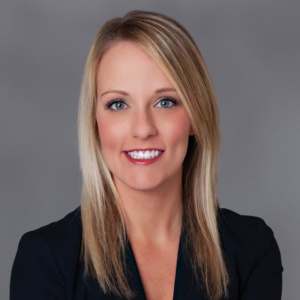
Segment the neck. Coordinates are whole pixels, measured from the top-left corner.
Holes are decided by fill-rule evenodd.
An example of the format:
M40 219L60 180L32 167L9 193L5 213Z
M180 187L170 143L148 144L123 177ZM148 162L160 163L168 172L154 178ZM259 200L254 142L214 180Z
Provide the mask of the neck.
M171 180L154 189L145 191L132 189L123 183L115 179L114 180L124 208L126 218L125 222L127 234L129 240L134 239L145 243L149 242L159 244L163 243L167 239L171 239L180 235L183 211L182 194L182 180L181 173Z

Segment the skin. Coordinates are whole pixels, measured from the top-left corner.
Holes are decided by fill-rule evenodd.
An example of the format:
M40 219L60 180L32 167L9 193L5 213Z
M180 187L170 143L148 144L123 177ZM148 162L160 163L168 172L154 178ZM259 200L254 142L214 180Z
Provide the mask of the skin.
M147 299L156 299L168 300L173 298L174 283L182 217L182 164L187 151L189 135L194 135L188 114L176 90L166 75L153 59L136 44L127 41L119 43L106 52L100 63L97 75L97 99L96 116L103 155L108 167L112 173L114 182L122 201L126 216L126 231L137 262ZM123 151L138 148L156 148L165 150L162 156L154 163L147 165L136 165L129 161ZM115 103L110 108L106 107L107 103L113 99L123 100L126 104ZM162 97L170 97L178 101L177 105L165 100L161 101ZM160 88L165 90L157 93Z

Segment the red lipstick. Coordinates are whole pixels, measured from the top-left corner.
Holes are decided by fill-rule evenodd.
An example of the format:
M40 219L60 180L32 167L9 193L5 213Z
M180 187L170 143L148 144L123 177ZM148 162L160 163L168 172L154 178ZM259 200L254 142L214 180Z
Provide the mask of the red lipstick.
M143 148L140 148L136 149L124 150L125 153L125 151L128 152L138 151L136 152L141 151L143 151L144 152L148 150L150 151L154 150L154 151L158 150L156 151L163 151L161 152L165 151L163 149L155 148L145 148L141 149Z
M148 150L150 151L155 150L162 151L159 155L153 158L147 159L135 159L130 156L126 151L124 151L125 155L128 159L131 162L135 164L142 165L147 165L153 163L159 159L163 153L163 151L161 150L155 149L151 149L147 148L149 149L143 149L145 150L140 149L136 149L128 151L128 152L135 151L143 151Z

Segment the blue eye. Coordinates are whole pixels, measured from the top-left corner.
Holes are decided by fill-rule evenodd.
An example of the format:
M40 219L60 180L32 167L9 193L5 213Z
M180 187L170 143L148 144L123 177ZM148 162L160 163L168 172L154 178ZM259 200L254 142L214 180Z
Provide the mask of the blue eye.
M112 110L123 110L124 106L126 106L125 102L122 100L113 100L109 102L106 106L106 108L109 108ZM110 108L112 107L114 106L116 108Z
M114 111L120 111L124 109L127 105L124 101L123 99L115 99L113 100L112 100L106 104L106 108L111 110ZM164 108L171 108L177 105L178 105L178 101L172 98L167 97L163 97L156 105L160 104L161 105L157 107Z
M178 103L175 99L171 98L173 99L166 97L162 99L157 103L161 103L161 106L158 107L165 108L170 108L177 105Z

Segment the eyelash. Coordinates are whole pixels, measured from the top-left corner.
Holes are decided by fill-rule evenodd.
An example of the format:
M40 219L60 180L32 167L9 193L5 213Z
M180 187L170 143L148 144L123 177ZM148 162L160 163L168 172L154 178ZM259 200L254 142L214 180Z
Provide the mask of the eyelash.
M116 109L112 109L110 108L113 104L121 102L127 105L125 101L121 98L120 98L109 101L106 105L106 109L110 109L112 111L122 111L123 109L120 110ZM171 101L174 104L170 107L166 107L168 108L160 107L164 109L169 109L178 105L178 101L176 99L169 97L162 97L158 102L157 104L162 101L165 100Z

